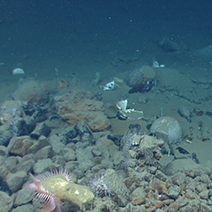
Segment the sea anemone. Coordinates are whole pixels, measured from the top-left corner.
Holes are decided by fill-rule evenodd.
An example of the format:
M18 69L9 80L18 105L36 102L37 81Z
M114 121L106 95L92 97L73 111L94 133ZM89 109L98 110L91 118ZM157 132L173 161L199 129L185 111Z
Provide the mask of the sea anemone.
M42 205L39 210L41 212L61 212L61 203L60 199L56 197L53 193L49 192L42 184L42 181L46 181L49 178L56 175L63 176L66 180L70 182L71 181L69 175L68 171L65 169L58 169L60 170L55 169L50 172L45 173L36 177L29 173L29 175L33 181L33 183L31 183L25 186L25 187L34 192L35 196L35 197L33 201L38 202Z
M97 196L102 196L100 197L107 196L112 196L113 194L113 193L109 187L109 186L105 181L105 177L107 173L107 171L105 171L98 175L95 175L93 179L91 179L90 184L91 189L95 192Z

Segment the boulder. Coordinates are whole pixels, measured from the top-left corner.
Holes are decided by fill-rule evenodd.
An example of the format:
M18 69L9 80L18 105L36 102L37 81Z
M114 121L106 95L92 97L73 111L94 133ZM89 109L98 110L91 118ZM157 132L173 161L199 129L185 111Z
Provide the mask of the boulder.
M27 173L24 171L19 171L15 173L11 173L8 175L8 179L6 181L8 185L10 190L13 192L17 192L22 186L27 176Z
M30 147L34 144L34 141L28 136L21 136L19 137L13 137L10 141L8 145L8 148L10 152L16 155L24 156L27 152Z
M0 191L0 200L1 210L2 212L6 212L10 211L13 205L13 202L12 197L8 196L5 192Z
M104 110L102 102L94 100L94 97L90 92L81 90L74 89L74 90L67 92L65 95L58 97L55 98L56 102L56 108L60 108L58 112L61 117L61 118L65 120L73 125L75 125L80 121L82 120L86 122L90 128L94 131L103 131L109 128L111 125L109 121L103 111Z

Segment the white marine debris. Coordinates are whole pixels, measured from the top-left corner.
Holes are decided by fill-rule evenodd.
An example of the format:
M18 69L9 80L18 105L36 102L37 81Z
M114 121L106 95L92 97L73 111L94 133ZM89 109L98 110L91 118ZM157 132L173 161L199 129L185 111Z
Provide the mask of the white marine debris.
M159 64L159 62L154 59L153 60L152 67L155 68L164 68L166 66L163 64Z
M105 91L107 91L114 90L115 86L115 81L114 80L108 83L104 86L101 86L99 87Z
M21 74L25 74L24 70L20 68L16 68L12 70L12 74L15 75Z
M133 119L141 119L143 116L143 111L139 111L134 109L135 108L129 109L127 109L128 101L127 99L123 100L122 100L117 103L116 106L118 109L121 116L126 119L126 118ZM133 113L137 113L138 114L134 117L129 115Z

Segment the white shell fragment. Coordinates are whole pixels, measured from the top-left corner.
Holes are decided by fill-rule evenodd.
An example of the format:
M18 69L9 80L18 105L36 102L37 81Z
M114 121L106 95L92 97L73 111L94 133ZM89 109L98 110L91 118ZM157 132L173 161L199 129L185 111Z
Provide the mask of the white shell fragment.
M135 119L128 116L130 115L127 115L127 113L137 113L141 114L142 117L143 115L143 111L139 111L134 109L134 108L131 109L127 109L128 100L127 99L119 101L116 105L119 110L119 112L124 116L122 117L127 117L131 119ZM136 118L136 119L140 119L141 118L140 116Z
M152 67L155 68L165 68L165 65L164 64L160 64L155 60L153 60L153 62Z
M20 68L15 68L14 70L13 68L12 74L14 75L21 74L25 74L24 70Z
M102 89L105 91L113 90L115 87L115 81L114 80L108 83L104 86L102 86Z
M126 112L127 104L128 104L128 100L126 99L127 100L122 100L117 103L116 105L118 109L124 112Z

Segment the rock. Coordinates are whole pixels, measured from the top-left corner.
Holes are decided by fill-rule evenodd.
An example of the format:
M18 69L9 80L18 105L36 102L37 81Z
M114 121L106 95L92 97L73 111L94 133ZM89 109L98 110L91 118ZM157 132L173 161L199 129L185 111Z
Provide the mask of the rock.
M0 127L0 145L2 145L7 146L9 142L13 135L12 131L9 125L5 124L1 126Z
M82 120L86 122L93 131L103 131L109 128L111 125L109 121L103 111L104 110L102 102L94 100L94 97L90 92L81 90L73 89L75 90L70 91L64 95L60 97L54 97L57 98L56 104L56 108L60 108L59 113L60 117L73 125L75 125L80 121Z
M31 171L32 168L35 163L36 162L32 159L30 159L25 161L23 160L11 169L11 172L14 173L15 173L20 170L25 171L27 174L30 170Z
M195 199L191 200L188 202L190 203L180 209L184 212L193 211L191 212L196 211L200 211L202 210L201 205L203 204L198 203L200 202ZM170 206L170 209L173 209L168 211L168 212L177 211L176 209L179 208L179 205L176 201L174 204L173 202ZM210 211L206 210L204 210L208 212ZM208 208L203 207L206 209Z
M73 138L77 137L77 133L78 134L75 128L74 128L70 126L66 128L65 129L62 133L63 136L65 137L66 143L70 143L71 142Z
M27 127L29 135L33 130L34 130L36 126L36 122L32 117L28 116L27 115L24 119L26 123L26 127Z
M206 110L206 115L212 118L212 107L211 107Z
M47 158L49 159L43 159L36 161L38 162L34 164L33 168L33 172L37 174L40 174L46 171L49 171L49 168L52 167L53 163L52 163L51 159Z
M17 165L19 161L17 157L15 156L10 156L6 158L5 158L4 162L7 167L10 171Z
M7 156L9 152L7 147L0 145L0 156Z
M201 208L203 211L212 212L212 210L211 205L208 205L204 203L201 203Z
M139 187L137 188L131 193L130 198L131 201L136 202L136 200L138 200L140 198L145 198L146 197L146 193L143 188Z
M175 203L170 204L168 208L168 212L177 212L179 207L179 206L178 202L173 202ZM195 210L194 209L194 211L195 211Z
M173 184L180 186L184 183L185 183L186 179L186 177L185 173L184 173L178 172L180 173L177 173L173 176L171 178Z
M30 147L34 144L34 141L28 136L21 136L19 137L13 137L10 141L8 145L8 148L10 152L16 155L24 156L27 152Z
M205 190L206 192L207 188L207 185L203 183L200 182L200 183L196 185L196 188L199 193Z
M136 159L138 157L138 153L136 151L132 150L128 150L128 152L131 158Z
M27 191L26 188L24 188L20 190L17 192L17 195L14 202L14 206L16 207L22 205L23 205L30 202L33 198L33 197L30 192Z
M59 165L64 167L67 166L68 162L66 164L66 162L63 157L64 156L58 155L54 155L56 156L52 157L52 162L55 164L59 164Z
M91 151L94 157L100 157L102 155L101 150L100 152L98 148L93 148L92 151Z
M53 155L59 154L60 152L65 146L61 141L63 139L59 136L57 135L53 135L49 137L49 143L51 144L53 152Z
M48 119L48 117L46 113L49 112L47 110L43 110L40 108L39 108L33 113L32 117L35 121L39 123L42 122L43 122Z
M48 140L45 136L41 135L37 141L34 141L33 145L27 150L27 154L33 153L34 154L38 151L44 147L49 146L50 144Z
M117 146L120 146L121 140L123 136L124 135L108 135L107 138L108 139L112 140Z
M188 158L189 159L180 159L174 160L167 164L165 171L167 175L172 175L176 173L178 171L183 169L187 170L191 170L194 169L199 168L199 165L195 163L192 159Z
M140 68L136 68L130 75L127 82L130 87L132 87L129 91L129 93L140 92L149 92L154 85L155 83L155 73L154 69L153 69L149 66L144 66Z
M16 208L11 211L12 212L30 212L28 211L33 212L34 212L34 208L32 204L25 204L27 205L23 205Z
M79 122L75 125L75 128L80 137L80 141L84 143L85 142L89 143L90 144L94 144L95 140L95 137L94 137L92 132L89 127L86 123L87 122L81 121Z
M88 148L83 149L85 148L77 148L76 150L76 154L77 160L79 163L79 164L78 168L83 172L85 172L90 169L95 165L93 160L93 156L91 152L92 150L92 148L90 147L86 147Z
M115 150L114 151L112 155L112 160L114 165L117 166L121 164L125 159L125 158L122 152Z
M179 113L181 117L185 118L188 122L191 122L190 117L191 119L191 112L184 106L182 106L178 108L178 113Z
M121 207L119 210L119 212L142 212L146 211L146 210L145 206L141 205L142 206L135 206L131 203L129 203L125 206L127 207Z
M95 207L94 207L95 209L91 212L107 211L115 211L116 206L117 207L115 202L114 201L113 202L111 198L107 197L104 198L104 201L100 201L100 199L95 197L94 203Z
M181 191L181 188L180 187L176 185L173 185L168 189L167 194L168 196L173 199L177 199Z
M15 117L11 123L10 125L13 132L13 134L17 135L15 136L19 136L28 135L29 134L26 123L24 119L19 117Z
M15 173L10 173L8 176L7 180L6 181L8 185L10 190L13 192L17 192L22 186L27 176L27 173L24 171L19 171Z
M37 160L42 159L51 158L52 154L52 148L49 144L49 146L44 147L38 151L37 151L35 155L36 159Z
M13 205L13 201L12 197L8 196L5 192L0 191L0 203L1 207L0 211L3 212L7 212L11 210Z
M65 159L66 162L70 161L74 161L76 158L75 151L69 148L65 147L61 152L61 154L62 154L64 159Z
M119 177L114 170L110 169L108 169L105 173L103 180L107 186L109 186L112 193L114 197L114 198L118 204L118 205L123 207L127 205L128 201L129 193L129 191L125 185L122 178Z
M6 181L3 177L0 176L0 191L3 191L9 195L11 195L11 190L10 190L8 185Z
M160 194L167 194L167 188L166 184L162 181L161 181L156 178L156 180L155 178L152 182L152 185L154 189L157 189Z
M199 108L195 107L193 111L193 112L196 116L200 116L204 115L204 112Z
M159 179L164 182L167 180L167 176L162 172L159 170L157 170L155 174L155 176Z
M161 201L155 201L154 204L155 207L158 208L162 208L163 206L163 202ZM157 210L157 212L158 212L158 211Z
M46 137L48 137L48 136L51 132L51 130L49 126L48 126L44 123L39 123L30 135L31 138L37 139L42 135Z
M85 134L86 133L92 134L92 132L86 122L82 121L78 122L75 126L75 128L78 134L81 135Z
M1 108L1 112L0 119L1 124L9 124L9 125L14 121L12 120L16 117L23 117L24 115L24 113L18 101L16 101L8 100L10 101L6 101L2 104Z
M173 52L178 51L182 48L181 47L179 44L168 38L164 38L159 42L159 46L166 52Z
M111 125L109 121L104 113L99 111L77 111L74 113L68 114L68 119L76 123L81 120L84 120L94 132L99 132L107 130ZM67 116L64 118L67 119Z
M48 93L46 89L42 83L34 80L30 80L22 83L19 87L12 95L13 99L19 102L20 102L21 106L25 107L26 108L31 108L43 105L49 101L49 97Z
M9 171L7 167L4 162L5 161L5 157L4 156L0 156L0 176L4 179L6 179L10 172Z
M208 192L209 191L205 190L201 192L200 191L199 195L201 199L209 200L208 199Z
M28 154L24 156L20 162L25 162L23 161L31 160L31 159L35 161L36 159L34 154Z
M145 135L141 141L140 142L139 147L140 151L140 155L144 156L145 160L145 163L148 164L154 165L157 164L160 157L155 157L155 155L161 155L162 158L161 149L161 148L164 144L165 143L161 140L158 140L155 138L151 136Z

